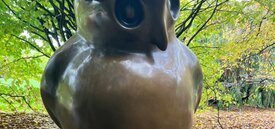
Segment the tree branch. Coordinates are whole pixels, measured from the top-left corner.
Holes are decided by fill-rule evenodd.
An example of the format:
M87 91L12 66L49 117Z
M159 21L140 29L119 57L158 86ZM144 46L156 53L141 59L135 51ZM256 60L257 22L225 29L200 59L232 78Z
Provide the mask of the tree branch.
M22 41L23 41L28 44L33 48L39 52L40 53L49 58L51 57L42 51L40 49L30 42L22 38L12 34L12 36L13 36Z
M4 93L0 93L0 96L5 96L13 98L20 98L26 103L24 104L28 104L27 105L30 109L34 111L34 110L28 101L27 101L25 96L19 95L15 95ZM11 102L10 104L12 104Z
M15 63L21 60L33 59L42 57L45 55L39 55L37 56L23 57L22 57L11 62L9 62L1 66L0 69L2 69L7 66L13 63Z
M204 23L197 31L189 40L187 43L187 46L189 46L192 40L197 36L199 32L201 32L206 25L214 15L216 11L216 9L217 9L219 5L222 5L218 3L218 0L216 0L216 5L213 10L211 15L210 16ZM226 2L229 0L224 1Z

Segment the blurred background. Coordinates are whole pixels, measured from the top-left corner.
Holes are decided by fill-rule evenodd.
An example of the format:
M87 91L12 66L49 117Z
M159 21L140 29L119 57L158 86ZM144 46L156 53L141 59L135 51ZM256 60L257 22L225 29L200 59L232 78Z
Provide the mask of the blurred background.
M226 111L232 111L246 107L275 109L275 14L275 2L272 0L180 0L180 16L175 26L175 30L178 38L196 54L202 66L204 77L204 85L202 97L198 113L210 111L216 113L221 110ZM30 113L34 112L45 113L44 107L41 101L39 88L42 74L46 64L53 53L68 39L76 32L76 26L72 0L0 0L0 112L11 113Z

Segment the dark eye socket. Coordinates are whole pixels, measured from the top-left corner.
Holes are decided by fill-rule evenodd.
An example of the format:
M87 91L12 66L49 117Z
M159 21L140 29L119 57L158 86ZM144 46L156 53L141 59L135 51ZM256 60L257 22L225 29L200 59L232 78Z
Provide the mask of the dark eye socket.
M86 2L90 2L95 1L101 2L103 0L85 0Z
M104 1L102 0L83 0L86 2L90 3L94 2L101 3Z
M178 0L168 0L168 3L170 10L171 15L175 21L177 18L178 18L180 9L180 1Z
M140 1L141 0L116 0L115 7L115 14L116 18L120 24L124 26L129 28L133 28L137 26L141 23L144 18L144 12L143 7Z

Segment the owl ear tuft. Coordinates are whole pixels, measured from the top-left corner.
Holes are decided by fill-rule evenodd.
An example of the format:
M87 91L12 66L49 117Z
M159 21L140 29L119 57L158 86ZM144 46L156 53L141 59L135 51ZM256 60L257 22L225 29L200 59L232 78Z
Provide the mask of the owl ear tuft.
M180 7L180 0L168 0L168 3L170 10L171 15L174 20L175 20L179 17Z

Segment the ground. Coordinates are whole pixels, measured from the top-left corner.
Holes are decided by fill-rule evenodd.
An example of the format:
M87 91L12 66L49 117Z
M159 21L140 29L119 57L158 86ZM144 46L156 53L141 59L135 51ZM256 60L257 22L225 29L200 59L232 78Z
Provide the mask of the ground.
M219 119L220 123L219 125L218 120L218 112L207 112L196 114L194 121L194 128L199 129L203 129L207 128L207 129L211 128L211 129L215 128L220 129L222 128L227 129L275 129L275 109L259 109L251 107L245 107L245 108L228 111L220 111Z
M204 128L202 129L209 128L216 128L235 129L239 128L252 129L256 128L271 129L275 129L275 109L261 109L246 107L247 108L238 109L230 111L220 111L220 125L217 121L217 112L211 111L196 114L194 120L194 128L199 128L197 129ZM43 128L50 129L58 129L57 127L49 117L49 116L44 114L24 113L6 113L0 112L0 129L45 129Z

